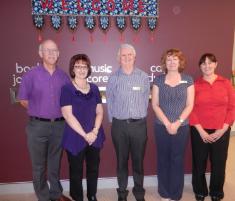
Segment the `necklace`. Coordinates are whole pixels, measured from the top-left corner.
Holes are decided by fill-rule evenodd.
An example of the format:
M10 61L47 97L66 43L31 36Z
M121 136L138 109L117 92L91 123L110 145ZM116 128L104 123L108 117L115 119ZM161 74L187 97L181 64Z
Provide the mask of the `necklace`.
M84 87L80 87L76 81L74 79L73 82L75 84L77 88L83 91L87 91L89 88L89 86L87 82L86 83Z

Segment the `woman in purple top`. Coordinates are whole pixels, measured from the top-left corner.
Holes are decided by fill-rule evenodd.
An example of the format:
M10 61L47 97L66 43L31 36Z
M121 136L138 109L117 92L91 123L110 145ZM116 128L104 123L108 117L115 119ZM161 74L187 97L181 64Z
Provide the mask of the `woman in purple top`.
M70 61L69 72L72 79L71 83L65 85L62 89L60 102L62 110L62 113L66 121L62 143L63 147L65 148L67 153L70 171L70 196L76 201L83 201L83 189L82 185L83 171L83 162L86 161L87 192L88 201L96 201L97 184L100 158L100 149L102 148L105 137L103 129L101 124L103 119L103 109L100 94L97 86L87 82L87 77L89 77L91 73L91 65L90 60L87 55L83 54L73 55Z

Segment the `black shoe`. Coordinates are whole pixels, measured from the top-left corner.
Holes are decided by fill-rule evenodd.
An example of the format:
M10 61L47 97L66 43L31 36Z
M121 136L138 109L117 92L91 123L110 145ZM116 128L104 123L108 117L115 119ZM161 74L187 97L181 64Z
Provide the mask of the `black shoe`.
M212 196L211 199L211 201L221 201L221 198L214 196Z
M88 197L88 201L97 201L97 200L96 196L90 196L92 197Z
M130 191L126 190L120 190L118 187L117 191L118 197L118 201L127 201L128 192Z
M195 195L196 200L199 201L204 201L205 197L202 195Z

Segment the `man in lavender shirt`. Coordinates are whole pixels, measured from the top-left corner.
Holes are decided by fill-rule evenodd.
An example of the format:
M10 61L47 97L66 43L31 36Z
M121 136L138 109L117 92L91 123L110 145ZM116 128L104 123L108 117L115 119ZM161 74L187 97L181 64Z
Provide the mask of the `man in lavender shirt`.
M62 195L62 187L59 179L60 167L60 162L62 154L61 142L64 126L64 120L61 113L60 106L60 99L61 87L65 84L69 82L69 79L65 72L59 69L56 64L59 56L59 52L57 44L51 40L44 40L39 47L39 55L42 60L42 64L33 68L24 75L19 89L18 98L21 104L27 109L29 117L29 121L26 128L28 147L32 163L34 189L39 201L69 201L70 199ZM48 185L47 180L48 180L50 185Z
M112 123L111 131L112 139L116 153L117 161L117 171L118 187L117 191L118 195L118 201L127 201L128 189L127 191L128 179L128 166L129 154L132 160L132 165L134 185L132 191L137 201L144 201L145 190L143 186L144 176L144 170L143 163L147 139L147 127L146 120L149 97L150 87L148 76L146 73L135 66L136 52L133 46L129 44L122 44L119 49L118 54L118 59L120 67L115 73L111 75L108 82L106 94L107 96L107 104L109 119Z

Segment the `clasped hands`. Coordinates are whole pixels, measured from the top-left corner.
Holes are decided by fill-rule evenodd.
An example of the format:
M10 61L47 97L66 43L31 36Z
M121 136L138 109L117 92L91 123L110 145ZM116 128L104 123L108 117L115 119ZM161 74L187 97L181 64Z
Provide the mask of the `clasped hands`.
M166 128L169 134L171 135L175 135L176 134L178 129L180 125L180 122L178 121L176 121L171 123L169 122L166 126Z
M92 145L95 141L97 137L98 132L93 129L93 130L85 134L87 135L84 135L84 139L86 140L89 145Z
M211 143L215 142L220 139L223 135L224 133L223 129L219 129L214 132L215 133L209 134L205 131L202 133L200 133L200 135L202 139L204 142L205 143Z

